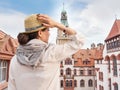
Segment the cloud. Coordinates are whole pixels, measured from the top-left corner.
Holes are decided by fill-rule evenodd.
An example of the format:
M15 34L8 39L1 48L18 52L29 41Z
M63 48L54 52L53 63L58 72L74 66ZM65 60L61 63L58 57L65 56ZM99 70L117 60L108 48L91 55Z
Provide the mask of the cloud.
M20 12L13 10L4 8L0 8L0 13L1 11L0 16L0 28L6 33L10 35L15 38L17 37L18 33L24 31L24 22L23 21L26 16L26 15Z
M117 15L117 18L120 18L120 4L119 6L120 0L68 0L70 1L64 0L64 7L67 12L68 18L68 22L70 27L76 30L78 31L76 32L82 32L86 38L86 41L84 47L88 49L93 42L97 44L98 43L104 43L105 38L106 38L109 33ZM18 11L13 10L4 8L0 8L0 28L1 28L6 32L11 35L15 37L18 33L19 32L24 31L24 28L23 21L26 16L27 15ZM53 9L49 15L55 20L59 22L60 22L61 14L62 9L63 11L63 1L61 0L52 0L55 1L55 7L57 7ZM57 36L56 29L55 31L54 29L50 31L51 35L51 37L50 42L54 42L57 40L55 40Z
M67 8L69 13L68 15L70 26L71 27L75 29L79 32L81 32L85 35L86 39L85 46L83 47L90 47L90 44L94 43L93 42L97 44L98 43L104 43L104 41L110 31L113 24L116 18L115 17L116 14L118 19L119 17L120 19L120 4L119 6L120 1L118 0L99 0L101 1L95 0L90 0L92 1L84 0L86 1L77 0L77 4L79 1L79 3L83 2L87 4L83 4L85 5L82 9L78 7L79 8L75 7L72 7L68 6ZM76 3L76 1L70 0L73 1L72 3ZM70 5L72 5L71 2L70 3ZM68 5L69 3L69 2L67 3Z

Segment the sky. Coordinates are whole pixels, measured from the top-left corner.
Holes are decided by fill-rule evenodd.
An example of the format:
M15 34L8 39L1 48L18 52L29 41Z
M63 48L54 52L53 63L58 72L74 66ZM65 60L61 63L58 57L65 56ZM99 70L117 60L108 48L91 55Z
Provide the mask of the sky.
M24 30L24 18L31 14L38 13L46 14L52 17L52 19L56 20L56 21L60 22L61 13L63 9L63 2L64 4L64 9L66 10L68 18L69 27L73 28L74 29L79 33L79 32L83 34L85 38L85 43L83 47L84 48L90 48L92 43L99 44L97 43L101 43L105 44L104 41L109 33L115 20L118 19L120 19L120 0L1 0L0 3L0 29L6 33L14 38L16 38L19 32L23 32ZM56 30L58 29L51 29L50 31L51 35L50 40L51 43L55 43L55 41L57 33Z

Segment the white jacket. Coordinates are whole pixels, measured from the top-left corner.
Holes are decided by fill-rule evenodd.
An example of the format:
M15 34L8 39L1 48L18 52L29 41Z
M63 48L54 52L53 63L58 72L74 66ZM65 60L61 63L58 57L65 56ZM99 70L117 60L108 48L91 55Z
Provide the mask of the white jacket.
M59 61L63 60L68 57L72 55L80 49L83 44L83 39L85 38L78 36L80 37L76 36L77 37L73 40L69 42L62 45L49 45L49 47L47 48L42 56L42 62L40 64L39 68L33 68L33 67L20 64L17 59L17 55L14 56L11 61L10 66L9 75L8 90L59 90L60 86L59 82L59 74L60 70L59 69L60 65ZM35 42L33 43L46 44L41 41L36 39L32 40L28 43Z

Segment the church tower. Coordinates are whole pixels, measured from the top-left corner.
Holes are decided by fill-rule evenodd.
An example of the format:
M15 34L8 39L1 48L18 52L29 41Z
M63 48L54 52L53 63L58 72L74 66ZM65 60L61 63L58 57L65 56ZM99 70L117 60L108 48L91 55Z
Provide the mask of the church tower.
M70 40L71 40L70 36L66 34L62 31L58 29L57 34L57 38L56 43L58 44L62 44ZM61 13L61 23L65 25L67 27L69 27L68 23L67 14L68 13L64 10L64 6L63 4L63 9Z

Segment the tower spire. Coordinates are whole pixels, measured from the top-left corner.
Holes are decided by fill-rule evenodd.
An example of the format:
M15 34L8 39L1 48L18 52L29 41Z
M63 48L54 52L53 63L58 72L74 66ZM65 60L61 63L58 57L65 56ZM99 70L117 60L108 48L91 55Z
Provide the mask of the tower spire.
M58 44L62 44L72 39L71 38L68 34L67 34L63 32L63 31L58 29L57 36L56 44L57 43ZM63 9L61 13L61 20L60 18L61 23L67 27L69 27L68 22L66 9L65 11L64 6L64 2L63 5Z
M64 1L63 3L63 11L64 9Z
M64 2L63 5L63 9L61 13L61 23L64 24L67 28L69 26L68 23L67 17L67 13L65 9L64 8Z

